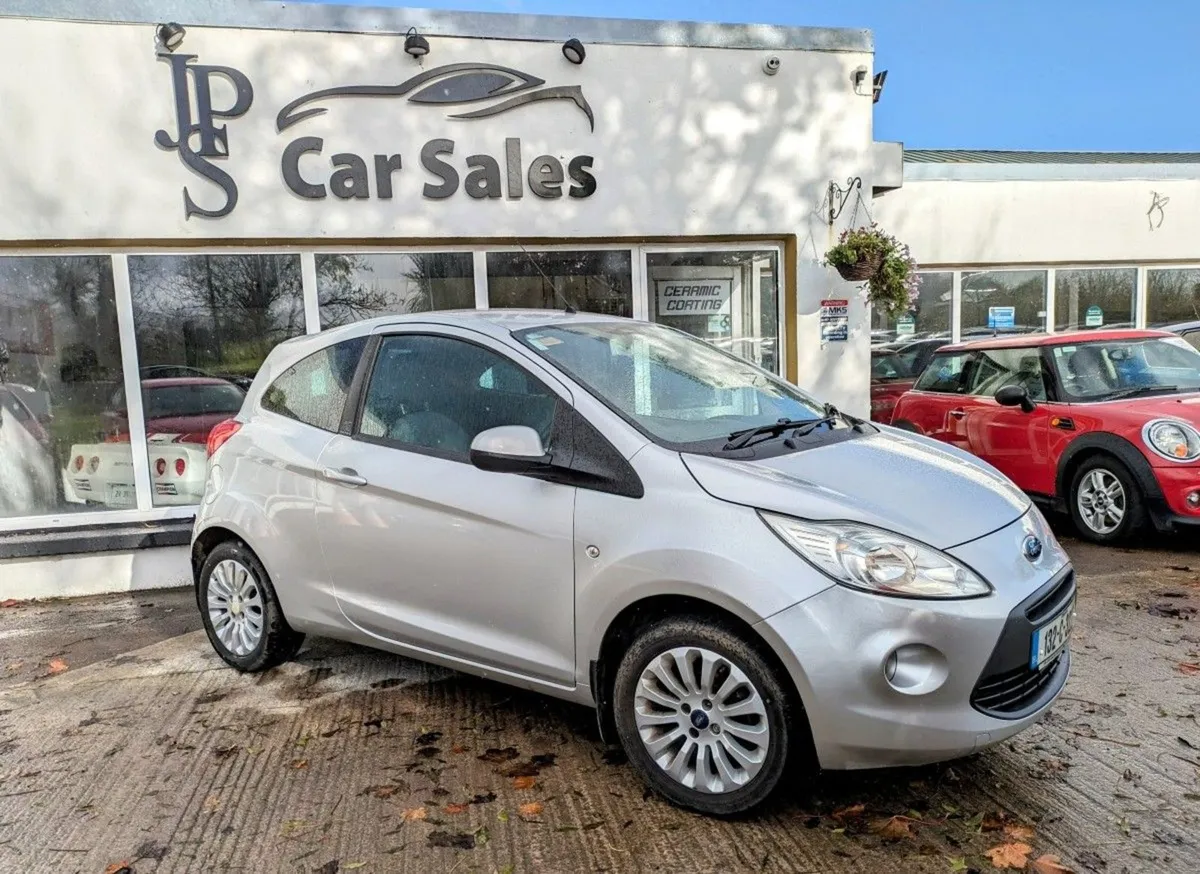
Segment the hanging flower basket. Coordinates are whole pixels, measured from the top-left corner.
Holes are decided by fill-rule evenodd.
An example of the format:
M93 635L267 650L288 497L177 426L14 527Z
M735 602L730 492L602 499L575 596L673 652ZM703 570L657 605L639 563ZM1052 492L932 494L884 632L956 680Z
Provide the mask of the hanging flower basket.
M825 264L836 269L845 281L866 282L868 301L876 308L895 318L912 310L917 301L920 279L917 275L917 265L907 246L874 225L848 229L841 234L837 244L826 253Z

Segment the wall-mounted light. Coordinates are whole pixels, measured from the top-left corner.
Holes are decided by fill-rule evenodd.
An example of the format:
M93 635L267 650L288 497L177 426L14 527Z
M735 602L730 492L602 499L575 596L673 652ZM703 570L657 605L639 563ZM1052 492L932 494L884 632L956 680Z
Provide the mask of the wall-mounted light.
M180 24L173 22L159 24L156 29L156 37L158 45L171 53L181 45L186 34L185 28Z
M868 67L860 65L853 70L851 78L855 93L865 96L865 92L862 90L868 74Z
M584 62L586 55L585 48L581 41L575 38L569 38L562 46L562 52L565 58L572 64L579 65Z
M418 33L415 27L410 27L406 35L404 45L404 51L415 59L420 59L430 52L430 47L428 41Z
M888 73L886 69L876 74L873 79L873 103L876 103L880 100Z

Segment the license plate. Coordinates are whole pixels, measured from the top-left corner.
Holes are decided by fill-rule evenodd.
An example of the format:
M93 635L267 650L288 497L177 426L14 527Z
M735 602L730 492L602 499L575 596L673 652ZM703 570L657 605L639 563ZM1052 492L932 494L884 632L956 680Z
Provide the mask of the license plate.
M130 506L136 504L135 491L132 485L109 483L107 491L107 503L111 505Z
M1075 605L1073 600L1065 610L1050 622L1034 631L1031 642L1030 668L1036 670L1052 661L1067 646L1073 623Z

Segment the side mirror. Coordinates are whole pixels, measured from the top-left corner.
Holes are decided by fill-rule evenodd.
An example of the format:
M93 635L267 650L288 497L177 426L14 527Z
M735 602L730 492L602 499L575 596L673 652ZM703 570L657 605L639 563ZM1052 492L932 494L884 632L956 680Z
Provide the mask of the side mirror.
M480 432L472 442L469 455L471 463L479 469L494 472L524 474L546 471L551 465L550 456L546 453L539 435L534 429L526 426L499 426Z
M1023 412L1030 413L1036 409L1036 405L1029 396L1025 387L1018 385L1009 385L1003 387L996 392L994 399L1002 406L1019 406Z

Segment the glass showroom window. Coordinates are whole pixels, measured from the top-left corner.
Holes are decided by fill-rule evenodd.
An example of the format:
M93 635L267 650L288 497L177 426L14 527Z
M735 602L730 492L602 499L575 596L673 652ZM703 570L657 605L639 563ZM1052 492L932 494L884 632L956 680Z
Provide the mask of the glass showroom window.
M306 332L299 255L246 254L223 255L137 256L128 259L154 505L198 504L204 485L207 435L214 425L239 411L246 391L268 352L279 342ZM109 440L124 441L128 458L128 414L122 393L117 391L111 402L115 417Z
M317 254L315 258L321 327L328 328L384 314L398 314L475 307L473 256L468 252L457 253L369 254Z
M632 256L629 250L488 252L486 256L489 306L496 308L535 308L562 309L568 301L578 311L632 317Z
M872 346L896 344L925 339L944 338L949 342L951 327L953 274L949 272L923 272L917 273L921 280L918 299L913 309L907 314L896 319L879 310L872 310Z
M703 251L648 253L646 259L651 320L682 330L778 373L780 360L778 319L779 285L778 252L774 250L752 251Z
M1055 329L1059 331L1103 328L1130 328L1135 326L1134 305L1137 281L1135 268L1115 268L1111 269L1059 269L1055 275Z
M1147 306L1146 323L1148 327L1161 327L1177 323L1200 320L1200 269L1152 269L1147 272Z
M102 510L114 507L114 459L103 439L113 414L108 401L123 379L111 259L107 256L37 256L29 257L0 257L0 518L44 515L76 510Z
M1046 330L1046 271L1023 270L991 271L963 274L961 285L961 334L963 339L996 334L1040 332Z

